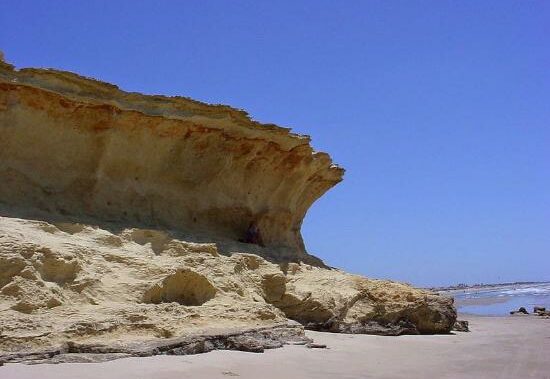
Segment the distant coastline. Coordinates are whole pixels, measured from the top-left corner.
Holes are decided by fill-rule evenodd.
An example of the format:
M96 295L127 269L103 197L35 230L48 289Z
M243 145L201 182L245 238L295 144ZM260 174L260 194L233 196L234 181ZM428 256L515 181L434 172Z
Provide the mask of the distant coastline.
M461 284L444 287L435 287L430 289L436 291L439 295L450 296L454 298L455 305L459 313L474 314L484 316L506 316L522 307L528 309L530 313L535 307L544 307L550 310L550 281L517 281L519 282L496 283L489 284L485 283L481 283L472 285Z
M514 282L492 283L483 283L469 284L461 283L454 285L449 286L433 287L426 287L426 289L438 292L450 291L472 289L480 289L495 288L507 286L522 285L532 285L545 284L550 283L550 280L546 281L518 281Z

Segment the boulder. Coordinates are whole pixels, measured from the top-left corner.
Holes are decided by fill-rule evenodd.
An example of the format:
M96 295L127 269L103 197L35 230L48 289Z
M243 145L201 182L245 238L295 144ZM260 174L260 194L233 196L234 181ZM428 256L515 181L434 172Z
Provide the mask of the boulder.
M440 296L428 291L416 289L408 285L389 281L368 279L360 276L347 274L338 270L329 270L305 265L289 264L286 273L287 277L286 290L282 297L272 303L284 312L287 317L298 321L310 329L323 331L388 335L449 333L456 317L452 298Z
M527 311L525 307L521 307L516 311L511 311L510 314L530 314Z
M452 330L454 331L465 332L469 332L469 325L468 321L462 320L456 320L454 325L453 326Z

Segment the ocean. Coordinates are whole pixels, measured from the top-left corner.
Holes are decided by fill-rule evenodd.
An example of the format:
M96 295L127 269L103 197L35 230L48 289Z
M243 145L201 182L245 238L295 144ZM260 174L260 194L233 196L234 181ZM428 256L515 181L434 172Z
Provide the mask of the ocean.
M543 283L519 284L489 286L477 288L464 288L466 289L448 291L447 293L455 298L455 304L459 313L492 316L500 316L509 315L511 311L516 310L520 307L525 307L530 314L533 310L533 306L541 306L550 309L550 282Z

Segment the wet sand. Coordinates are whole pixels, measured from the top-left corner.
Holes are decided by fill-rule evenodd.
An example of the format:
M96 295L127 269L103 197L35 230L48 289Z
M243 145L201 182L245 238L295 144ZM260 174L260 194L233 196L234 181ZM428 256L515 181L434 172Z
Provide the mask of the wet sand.
M0 368L0 379L9 379L120 378L152 378L161 379L238 377L243 378L390 378L394 379L405 378L535 378L550 379L550 320L533 316L488 317L462 315L461 319L469 320L471 332L452 335L386 337L376 336L334 334L307 332L318 343L327 345L328 349L309 349L303 346L288 346L261 354L227 351L219 351L193 356L162 356L142 358L130 358L101 363L81 364L35 365L7 364Z

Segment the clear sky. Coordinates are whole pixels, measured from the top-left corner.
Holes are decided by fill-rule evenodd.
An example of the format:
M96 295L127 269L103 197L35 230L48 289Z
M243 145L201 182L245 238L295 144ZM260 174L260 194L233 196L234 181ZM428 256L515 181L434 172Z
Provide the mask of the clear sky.
M330 153L334 160L347 169L345 180L314 204L302 227L308 250L331 265L373 277L390 278L420 285L550 279L550 1L537 0L391 1L227 1L55 1L3 0L0 12L0 48L15 66L55 67L110 81L129 91L187 96L210 103L223 103L247 110L255 120L275 123L312 136L314 148Z

